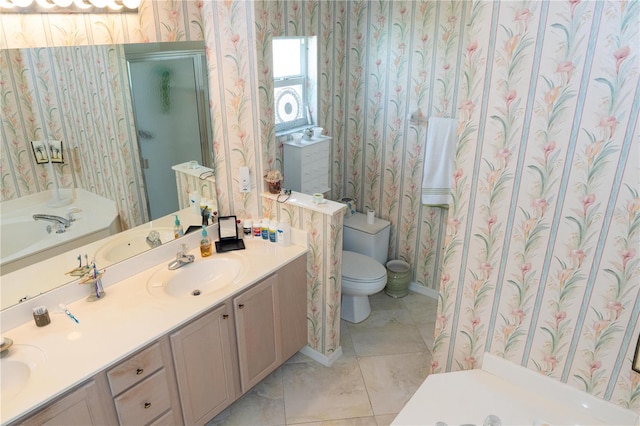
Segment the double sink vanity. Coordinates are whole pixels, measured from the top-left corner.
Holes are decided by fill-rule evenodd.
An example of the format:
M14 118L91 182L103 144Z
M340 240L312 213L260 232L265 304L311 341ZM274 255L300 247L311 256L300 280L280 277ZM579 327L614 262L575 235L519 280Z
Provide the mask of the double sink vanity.
M30 311L36 304L47 304L52 323L38 328L32 319L2 332L14 342L1 359L2 396L1 424L44 424L205 424L278 367L307 343L306 305L306 282L307 252L305 235L294 233L294 245L282 246L257 239L245 240L246 249L201 258L198 247L199 231L108 267L103 279L106 297L90 303L83 297L71 297L68 292L78 295L83 286L73 283L12 308ZM172 271L167 268L183 244L187 244L196 261ZM57 307L63 303L78 320L77 324ZM211 225L208 232L215 240L217 230Z

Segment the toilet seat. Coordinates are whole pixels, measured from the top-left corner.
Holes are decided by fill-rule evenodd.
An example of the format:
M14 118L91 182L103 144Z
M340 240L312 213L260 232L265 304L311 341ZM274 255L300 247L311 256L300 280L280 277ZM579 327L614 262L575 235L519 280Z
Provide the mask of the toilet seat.
M347 251L343 251L342 263L342 276L343 278L355 283L361 282L366 283L373 282L386 278L386 270L384 266L372 258L355 252Z

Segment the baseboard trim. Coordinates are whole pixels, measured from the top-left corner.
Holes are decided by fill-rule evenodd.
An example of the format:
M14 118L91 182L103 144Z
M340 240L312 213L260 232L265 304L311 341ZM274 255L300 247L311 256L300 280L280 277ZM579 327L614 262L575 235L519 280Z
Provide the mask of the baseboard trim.
M437 291L431 288L420 285L412 281L409 285L409 290L410 290L423 295L431 298L437 300L439 295Z
M333 352L328 356L325 355L312 348L307 345L303 347L300 351L301 353L318 362L325 366L329 367L337 360L342 356L342 347L340 346Z

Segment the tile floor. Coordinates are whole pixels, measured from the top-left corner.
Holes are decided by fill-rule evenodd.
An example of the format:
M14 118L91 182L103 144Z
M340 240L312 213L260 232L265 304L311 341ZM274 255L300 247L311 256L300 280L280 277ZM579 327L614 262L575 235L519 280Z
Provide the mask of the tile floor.
M404 405L427 376L431 360L437 300L411 292L404 298L394 299L381 292L370 298L372 312L369 318L358 325L341 321L341 344L344 355L329 368L301 354L297 354L209 423L208 426L235 425L333 425L378 426L389 425Z

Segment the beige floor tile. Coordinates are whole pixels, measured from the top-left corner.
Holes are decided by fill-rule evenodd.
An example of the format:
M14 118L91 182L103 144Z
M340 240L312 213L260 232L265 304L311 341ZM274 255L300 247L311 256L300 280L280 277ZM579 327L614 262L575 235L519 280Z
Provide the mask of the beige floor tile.
M395 414L379 415L375 416L375 421L376 419L377 426L389 426L395 418L397 415L397 413L393 413Z
M384 290L376 294L369 296L369 300L372 311L388 310L392 310L403 309L404 305L401 298L394 298L387 295Z
M373 414L357 359L342 357L330 367L326 367L318 363L296 363L286 364L282 366L286 420L287 424L324 421L328 420L347 419L372 416Z
M427 347L419 331L407 310L394 310L386 311L373 311L368 319L358 324L349 324L349 330L356 354L360 357L368 356L415 352L424 352Z
M400 299L408 310L412 312L415 311L421 311L434 312L434 315L437 307L437 300L433 298L414 292L410 291L407 296Z
M341 320L340 331L340 340L343 353L342 357L355 357L356 355L351 336L349 329L348 322L344 320Z
M379 356L359 358L359 363L373 410L375 415L398 413L427 377L431 360L431 356L429 352Z
M299 352L288 360L285 364L230 407L210 422L208 426L229 425L352 426L386 426L390 424L426 376L431 359L430 350L433 344L433 334L438 301L412 291L403 298L395 299L382 292L370 297L372 315L360 324L352 324L342 320L340 325L342 356L332 367L326 367Z
M290 359L286 361L287 364L292 363L315 363L316 361L300 352L295 353Z
M271 425L276 426L285 424L285 412L282 373L281 368L271 374L224 411L207 424L209 426L250 425Z
M287 426L378 426L377 420L373 417L360 417L358 418L353 418L333 420L318 422L300 423L294 424L290 424Z

